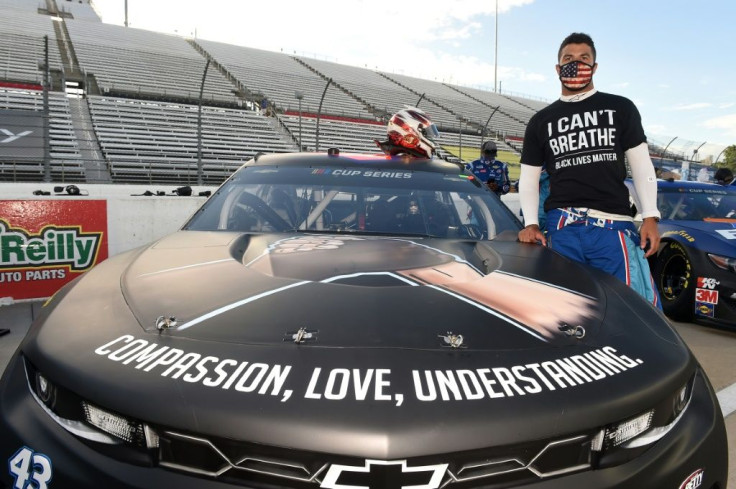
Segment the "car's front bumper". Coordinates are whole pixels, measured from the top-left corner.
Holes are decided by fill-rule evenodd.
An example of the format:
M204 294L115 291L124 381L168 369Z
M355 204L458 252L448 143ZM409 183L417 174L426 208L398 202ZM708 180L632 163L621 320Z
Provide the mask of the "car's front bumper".
M106 455L92 444L83 442L57 424L39 405L29 391L22 362L14 358L0 383L0 457L5 462L0 477L0 489L26 486L17 485L19 472L31 484L47 477L46 488L157 488L166 487L189 488L215 488L236 487L207 476L199 477L155 466L146 466L123 462ZM673 430L637 457L625 463L609 468L583 471L557 477L541 478L519 487L540 489L599 488L682 488L691 474L700 474L688 488L726 488L728 465L726 434L722 415L712 388L701 371L696 376L691 403ZM320 487L321 478L308 483L302 482L265 485L255 484L240 487L299 488ZM499 487L487 479L474 483L448 483L446 488ZM31 463L25 468L18 453L24 454ZM437 452L442 453L442 447L437 447ZM27 487L45 487L37 484Z

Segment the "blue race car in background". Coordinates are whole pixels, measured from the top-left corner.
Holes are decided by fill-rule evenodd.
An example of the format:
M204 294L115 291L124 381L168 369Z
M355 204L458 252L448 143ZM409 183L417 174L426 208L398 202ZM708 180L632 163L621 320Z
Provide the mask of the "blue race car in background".
M658 207L661 213L659 228L662 238L660 249L652 264L653 276L660 294L664 311L670 318L681 321L695 320L730 327L736 326L736 187L697 182L658 180Z

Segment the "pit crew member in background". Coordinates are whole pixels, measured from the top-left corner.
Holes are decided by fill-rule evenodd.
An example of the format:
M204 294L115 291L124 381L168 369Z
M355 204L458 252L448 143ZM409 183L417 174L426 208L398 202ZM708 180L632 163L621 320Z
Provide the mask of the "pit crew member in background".
M487 141L482 144L480 158L466 165L466 169L472 171L475 176L499 196L507 194L510 189L510 182L507 164L496 159L497 153L497 145L492 141Z
M728 168L723 167L718 169L715 173L714 177L715 183L722 185L731 185L734 181L734 176L731 170Z
M527 124L522 153L519 188L521 208L525 217L525 228L519 232L519 241L527 243L542 243L570 258L602 270L617 277L633 288L652 304L661 308L646 258L657 252L660 240L657 224L660 215L656 205L657 182L639 112L631 101L623 97L597 91L593 84L593 76L597 69L595 43L587 34L573 33L563 40L559 49L557 71L561 84L561 98L536 113ZM550 181L550 194L545 203L547 235L542 234L538 224L539 182L542 166L545 162ZM624 182L627 175L624 156L628 159L634 184L641 204L642 225L638 233L630 213L629 192Z
M387 126L387 141L374 140L384 153L390 155L396 155L403 154L419 158L431 158L437 153L439 132L436 126L425 112L417 108L411 107L406 107L393 115L390 119Z

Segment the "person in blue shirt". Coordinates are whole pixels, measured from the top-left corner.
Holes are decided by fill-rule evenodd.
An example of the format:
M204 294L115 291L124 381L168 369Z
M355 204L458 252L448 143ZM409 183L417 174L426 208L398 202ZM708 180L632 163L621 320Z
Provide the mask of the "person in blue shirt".
M510 189L510 182L507 164L496 159L497 153L497 147L495 143L489 140L483 143L480 158L466 165L466 169L470 170L478 179L484 183L499 196L507 194Z

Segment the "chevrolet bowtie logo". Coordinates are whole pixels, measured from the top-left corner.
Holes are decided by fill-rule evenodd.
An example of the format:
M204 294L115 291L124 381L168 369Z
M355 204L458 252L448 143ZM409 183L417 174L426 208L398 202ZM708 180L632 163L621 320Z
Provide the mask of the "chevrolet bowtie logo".
M440 485L447 468L448 464L408 467L406 460L387 461L373 460L366 460L363 467L332 464L328 470L320 487L330 489L437 489Z

